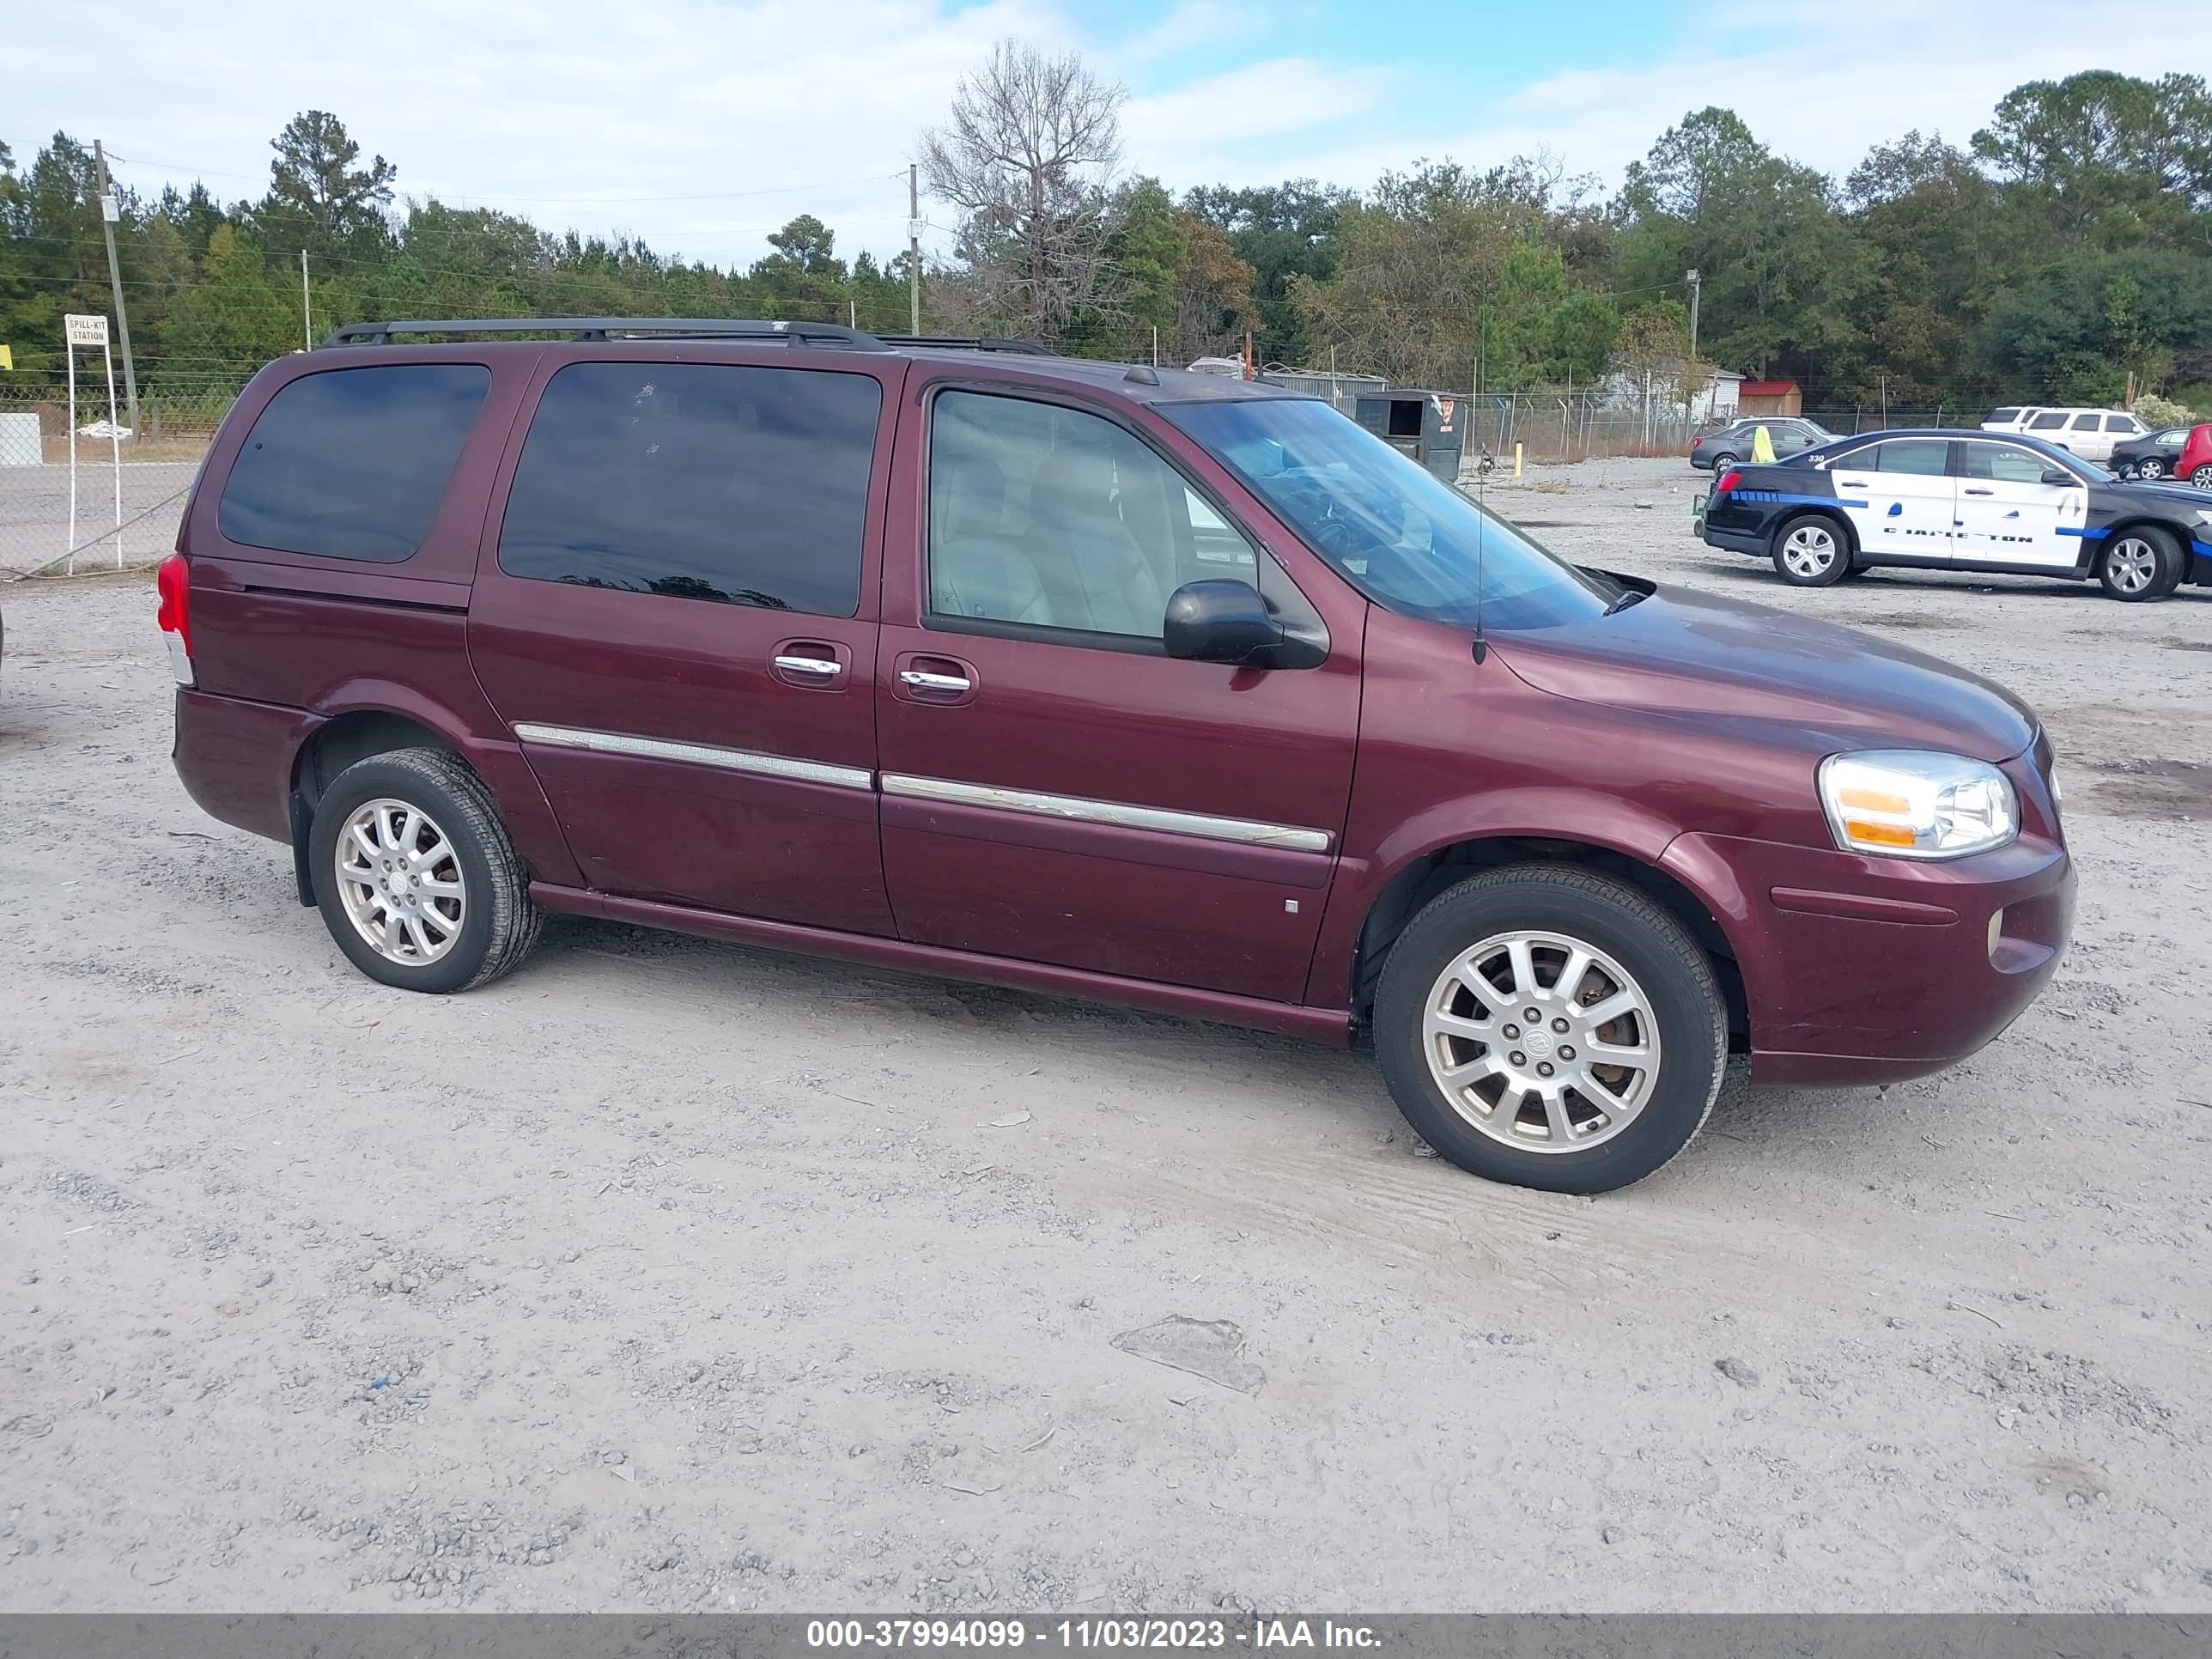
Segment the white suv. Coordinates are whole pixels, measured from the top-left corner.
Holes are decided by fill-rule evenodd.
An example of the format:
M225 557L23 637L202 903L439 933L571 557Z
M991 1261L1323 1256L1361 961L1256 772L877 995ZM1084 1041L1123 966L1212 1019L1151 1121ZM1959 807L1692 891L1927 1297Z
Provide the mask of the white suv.
M2019 410L2017 421L2001 424L1996 418L2014 411L2001 410L1992 411L1992 420L1983 422L1984 429L2020 433L2044 440L2084 459L2102 463L2108 459L2115 444L2145 434L2149 429L2134 416L2126 412L2104 409L2066 408L2040 408Z

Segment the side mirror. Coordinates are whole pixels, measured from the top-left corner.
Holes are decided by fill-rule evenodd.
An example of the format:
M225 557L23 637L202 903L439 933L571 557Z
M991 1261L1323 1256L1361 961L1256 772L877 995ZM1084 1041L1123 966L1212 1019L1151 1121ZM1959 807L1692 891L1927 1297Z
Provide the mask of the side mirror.
M2079 485L2080 481L2065 468L2055 467L2045 467L2039 482L2044 485L2064 487Z
M1284 629L1269 613L1259 592L1241 581L1210 578L1185 584L1170 596L1164 613L1163 636L1167 655L1178 659L1237 665L1273 665L1268 660L1284 641Z

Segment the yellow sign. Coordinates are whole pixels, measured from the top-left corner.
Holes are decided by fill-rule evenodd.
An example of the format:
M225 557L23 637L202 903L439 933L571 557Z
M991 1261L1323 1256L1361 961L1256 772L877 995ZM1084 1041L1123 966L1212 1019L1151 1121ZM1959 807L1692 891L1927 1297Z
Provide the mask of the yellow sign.
M12 372L14 368L11 347L5 344L0 344L0 371Z

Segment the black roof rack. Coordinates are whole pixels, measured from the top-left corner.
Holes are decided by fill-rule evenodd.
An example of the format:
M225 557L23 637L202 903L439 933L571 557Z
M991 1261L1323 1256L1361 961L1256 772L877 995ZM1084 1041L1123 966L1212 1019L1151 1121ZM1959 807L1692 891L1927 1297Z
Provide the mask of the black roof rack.
M1012 354L1056 356L1061 355L1051 348L1032 342L1005 337L939 337L921 335L879 334L875 337L885 346L895 349L934 348L939 349L1005 352Z
M581 342L621 338L745 338L872 351L890 349L884 341L872 334L837 324L757 319L570 317L424 319L356 323L339 326L322 343L325 347L390 343L396 337L447 334L567 334Z

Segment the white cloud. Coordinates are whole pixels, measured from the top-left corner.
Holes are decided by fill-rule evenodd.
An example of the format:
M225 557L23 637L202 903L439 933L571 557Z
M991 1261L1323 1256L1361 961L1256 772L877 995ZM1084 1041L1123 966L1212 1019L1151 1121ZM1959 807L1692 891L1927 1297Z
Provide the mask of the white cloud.
M1734 109L1770 148L1840 176L1873 145L1917 127L1964 146L1972 131L1987 124L1996 100L2021 82L2105 68L2151 78L2173 70L2212 73L2212 37L2115 29L2106 0L2021 0L2002 8L1974 3L1938 6L1923 0L1856 0L1848 7L1777 7L1769 0L1736 0L1711 16L1704 46L1640 67L1568 70L1533 82L1491 104L1479 125L1394 125L1359 142L1279 157L1244 176L1254 181L1308 174L1359 186L1423 154L1481 167L1544 149L1577 171L1596 171L1611 182L1684 114L1712 103Z
M1133 167L1190 183L1211 181L1208 163L1222 152L1262 139L1302 132L1358 114L1376 103L1389 82L1389 71L1373 68L1335 68L1308 58L1284 58L1244 65L1130 102L1124 117L1125 146Z
M893 252L904 240L904 168L921 128L942 118L955 82L1003 35L1085 50L1099 70L1146 86L1126 112L1126 166L1181 186L1310 175L1359 186L1425 154L1482 165L1538 149L1611 178L1687 111L1713 102L1735 107L1770 145L1832 171L1847 170L1871 143L1917 126L1963 142L2012 85L2100 64L2143 75L2212 66L2212 38L2183 29L2114 29L2108 0L2020 0L2001 10L1962 0L1854 0L1850 7L1778 7L1771 0L1721 0L1692 19L1703 44L1647 64L1555 73L1485 102L1460 88L1406 36L1376 29L1361 64L1284 52L1252 63L1253 45L1297 33L1304 9L1273 0L1181 0L1150 29L1122 39L1088 35L1070 20L1067 0L857 0L832 10L796 0L635 0L609 8L568 0L483 0L463 27L432 0L392 0L356 40L299 30L295 7L272 0L233 0L215 24L202 7L117 0L103 8L22 7L9 27L17 64L100 64L100 74L20 76L9 85L4 131L22 161L57 128L108 141L129 183L152 190L202 172L223 199L258 196L267 184L268 139L302 107L335 110L365 148L397 162L402 192L515 208L550 228L639 233L659 249L727 263L758 256L768 232L802 210L830 222L844 252Z
M907 210L904 171L922 128L942 118L956 80L1008 33L1053 46L1077 44L1053 0L988 0L948 15L933 0L857 0L831 10L798 0L642 0L612 7L506 0L471 8L465 27L430 0L397 0L350 44L298 28L296 8L271 0L236 0L216 28L193 9L131 3L92 15L57 6L27 9L11 28L15 62L102 62L100 76L19 77L10 88L5 137L23 162L58 127L131 158L119 174L140 189L188 181L197 168L223 199L258 196L267 185L268 140L301 108L335 110L365 150L394 161L401 193L515 208L550 228L635 231L660 249L719 260L755 258L767 233L799 211L813 211L838 230L841 251L902 246Z

